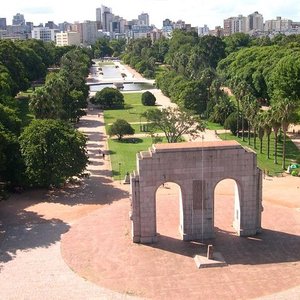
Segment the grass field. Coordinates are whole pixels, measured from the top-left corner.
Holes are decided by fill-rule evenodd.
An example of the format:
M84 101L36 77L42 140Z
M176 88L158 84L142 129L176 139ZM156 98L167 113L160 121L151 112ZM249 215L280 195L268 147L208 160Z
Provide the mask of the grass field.
M146 150L153 144L152 137L144 137L142 138L127 138L120 141L116 139L109 139L108 142L110 153L114 180L123 180L126 172L132 172L136 167L136 153L140 151ZM141 118L141 114L154 107L144 106L141 102L141 97L142 93L124 93L125 109L107 110L104 111L104 117L107 130L110 125L117 119L123 119L130 123L136 123L131 125L135 130L136 134L142 133L147 135L147 132L140 132L140 122L146 122L145 118Z
M148 109L152 107L142 105L141 101L141 97L142 93L128 93L124 95L125 106L124 109L106 110L104 112L105 124L109 124L113 123L117 119L125 119L128 123L134 122L139 123L141 120L142 122L146 121L145 119L141 117L141 114L148 110Z
M274 137L275 136L271 135L270 144L270 159L267 158L267 141L266 136L263 140L263 152L264 153L260 154L260 142L258 138L256 144L256 149L254 149L253 144L253 139L251 139L251 145L249 146L247 138L244 143L241 138L238 138L230 133L218 135L224 140L235 140L244 146L249 147L257 153L257 159L259 168L263 170L272 176L277 175L283 172L282 167L282 141L278 142L277 152L278 164L274 164ZM287 139L286 148L286 167L296 159L296 157L300 155L300 151L290 139Z
M147 150L153 143L152 138L130 138L119 141L116 139L109 139L108 142L112 167L113 176L115 180L123 180L126 173L129 172L129 173L136 169L136 153L138 152Z
M220 130L224 129L224 127L217 123L214 123L209 121L205 121L206 125L206 129L213 130Z

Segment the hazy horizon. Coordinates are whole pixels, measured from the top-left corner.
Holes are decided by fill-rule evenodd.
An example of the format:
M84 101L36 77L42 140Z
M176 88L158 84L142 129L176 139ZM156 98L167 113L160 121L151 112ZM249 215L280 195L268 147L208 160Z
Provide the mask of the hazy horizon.
M300 22L300 2L295 0L282 1L276 0L270 1L246 0L242 1L230 0L226 1L216 0L201 3L189 0L183 2L178 0L129 0L125 2L121 2L116 0L104 1L91 0L87 3L77 3L67 0L63 1L53 0L50 2L35 0L28 0L20 4L18 0L10 0L8 3L2 4L0 16L7 19L7 25L11 24L13 15L20 13L24 15L26 21L32 22L36 25L49 21L53 21L57 24L66 21L72 23L75 21L96 20L96 8L100 7L104 5L112 8L113 14L118 15L127 20L136 19L138 15L143 12L149 14L150 23L161 29L162 21L167 18L173 21L182 20L194 26L202 26L205 24L212 28L216 26L223 26L223 20L230 17L235 16L242 15L246 16L256 11L262 14L265 20L276 19L277 16L281 16L282 18Z

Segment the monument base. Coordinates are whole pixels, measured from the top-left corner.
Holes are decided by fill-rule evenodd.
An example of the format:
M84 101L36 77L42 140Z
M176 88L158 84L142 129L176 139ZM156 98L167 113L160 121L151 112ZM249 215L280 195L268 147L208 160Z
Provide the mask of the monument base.
M227 266L227 264L224 259L221 253L219 252L214 252L213 257L213 259L208 259L207 256L200 255L196 255L194 258L194 260L198 268L203 268L216 267L220 267Z

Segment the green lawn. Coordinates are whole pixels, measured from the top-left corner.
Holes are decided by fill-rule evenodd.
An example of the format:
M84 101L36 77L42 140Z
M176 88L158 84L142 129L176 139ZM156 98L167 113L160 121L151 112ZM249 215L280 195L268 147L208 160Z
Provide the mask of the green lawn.
M139 123L140 121L144 122L147 121L143 118L141 118L141 114L148 110L150 108L154 108L152 107L142 105L141 100L141 94L143 93L128 93L124 95L125 106L124 109L105 110L104 112L105 124L112 123L118 119L125 119L127 122L132 123L130 122L135 122Z
M260 149L260 142L257 138L256 149L254 149L253 144L253 140L252 138L250 147L246 138L244 143L241 138L238 138L230 133L225 134L218 135L224 140L235 140L244 146L249 147L257 153L257 157L258 165L261 169L266 171L272 176L277 175L282 172L282 141L278 141L278 156L277 154L278 162L277 166L274 163L274 137L275 136L271 135L270 146L270 159L267 159L267 141L266 136L263 140L263 153L261 154L259 153ZM289 139L287 139L286 148L286 167L295 160L298 155L300 155L300 152L293 142Z
M105 61L97 60L95 65L92 66L97 66L101 67L107 65L114 65L114 62L112 61Z
M133 127L135 131L135 134L148 134L151 132L147 131L141 131L140 128L140 124L131 124L131 127ZM106 132L108 132L108 128L112 125L109 124L108 126L106 123L105 129L106 127ZM162 132L161 130L157 130L154 132ZM141 124L142 126L144 126L142 125L147 126L146 124Z
M213 130L220 130L224 129L224 127L217 123L214 123L209 121L205 121L206 125L206 129Z
M26 92L21 93L23 94L19 93L19 97L16 100L17 110L18 116L21 120L22 122L22 126L26 126L29 125L34 118L34 115L30 112L29 107L29 100L28 93Z
M113 176L115 180L123 180L126 172L132 173L131 172L136 169L136 153L138 152L147 150L153 143L152 138L129 138L122 141L118 141L117 139L109 139L108 142L112 167Z

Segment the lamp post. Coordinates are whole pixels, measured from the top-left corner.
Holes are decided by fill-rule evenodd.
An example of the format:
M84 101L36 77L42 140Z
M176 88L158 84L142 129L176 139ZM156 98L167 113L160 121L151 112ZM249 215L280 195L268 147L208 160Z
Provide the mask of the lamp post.
M140 114L139 121L140 125L139 123L140 126L140 130L142 133L142 127L141 120L142 116Z

